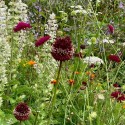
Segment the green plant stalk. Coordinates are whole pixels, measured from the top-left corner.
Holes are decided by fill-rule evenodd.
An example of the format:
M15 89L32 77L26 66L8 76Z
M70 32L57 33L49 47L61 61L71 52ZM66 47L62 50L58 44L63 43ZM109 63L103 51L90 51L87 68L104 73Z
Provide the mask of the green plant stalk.
M23 125L21 123L23 122L20 121L19 125Z
M39 112L37 112L36 117L34 123L34 125L37 125L37 120Z
M60 61L58 73L57 76L57 80L56 78L57 81L53 89L53 95L52 100L49 107L51 107L48 109L51 109L49 113L49 118L48 125L50 125L50 123L52 115L53 109L55 104L56 98L56 94L59 81L59 78L61 70L62 65L62 61Z

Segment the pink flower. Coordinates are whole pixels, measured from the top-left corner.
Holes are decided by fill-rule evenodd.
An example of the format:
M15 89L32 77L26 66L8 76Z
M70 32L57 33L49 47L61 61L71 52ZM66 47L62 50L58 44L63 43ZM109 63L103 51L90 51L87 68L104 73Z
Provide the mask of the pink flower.
M43 37L42 37L36 41L35 46L37 47L44 44L44 43L50 39L50 36L48 35Z
M111 34L115 33L114 32L114 28L110 23L108 26L108 32Z
M119 56L111 54L112 55L109 55L108 59L109 57L109 60L119 63L121 60L119 57Z
M14 32L17 32L21 30L25 30L27 28L31 28L31 25L29 23L21 22L23 21L20 22L13 28Z

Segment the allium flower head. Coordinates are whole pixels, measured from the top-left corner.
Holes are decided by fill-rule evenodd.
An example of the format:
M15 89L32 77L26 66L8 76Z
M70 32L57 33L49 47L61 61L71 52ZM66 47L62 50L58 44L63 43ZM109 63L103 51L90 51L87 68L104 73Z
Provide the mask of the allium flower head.
M119 56L111 54L110 56L109 54L109 58L108 56L109 60L119 63L120 61L121 63L121 58L120 60Z
M31 110L27 105L26 103L19 103L16 107L13 112L14 115L17 120L22 121L28 120L29 116L31 112Z
M56 38L56 39L52 46L52 50L51 53L55 60L60 61L66 61L71 59L73 55L74 50L73 47L70 37L66 37L62 38L58 37L60 38Z
M25 30L27 28L31 28L31 25L29 23L21 22L23 21L20 22L15 26L13 30L15 31L13 32L17 32L21 30Z
M35 46L38 47L41 45L42 45L51 38L50 37L49 35L46 36L42 37L36 41Z
M114 83L113 86L116 88L121 87L118 83Z

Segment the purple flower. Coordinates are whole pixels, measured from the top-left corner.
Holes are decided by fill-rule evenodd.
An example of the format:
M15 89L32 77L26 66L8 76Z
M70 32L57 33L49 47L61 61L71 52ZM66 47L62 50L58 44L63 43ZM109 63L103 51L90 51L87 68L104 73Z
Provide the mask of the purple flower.
M55 39L57 40L53 43L52 48L52 49L51 53L55 60L59 61L63 61L70 60L72 58L74 50L73 47L72 42L70 38L71 37L66 36L68 37L60 38L60 37Z
M13 28L14 32L19 32L17 31L28 29L26 28L31 28L31 25L29 23L21 22L23 21L20 22Z
M49 35L42 37L36 41L35 46L38 47L42 45L51 38L50 37Z
M119 4L119 8L124 9L124 5L123 2L120 2Z
M114 29L113 25L109 24L108 27L108 31L111 35L112 34L114 33Z

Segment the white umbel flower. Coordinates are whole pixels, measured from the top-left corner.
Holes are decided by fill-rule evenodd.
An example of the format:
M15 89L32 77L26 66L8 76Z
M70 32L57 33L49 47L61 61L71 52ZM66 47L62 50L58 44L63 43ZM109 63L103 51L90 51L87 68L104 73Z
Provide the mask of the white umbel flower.
M83 59L84 61L84 63L86 63L90 65L92 64L96 65L97 63L97 65L104 64L104 61L103 60L99 58L94 56L89 56L91 57L87 57Z

